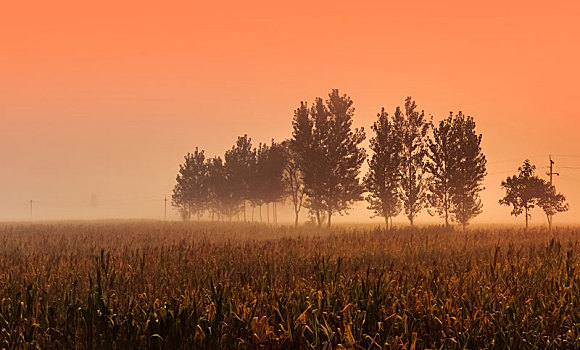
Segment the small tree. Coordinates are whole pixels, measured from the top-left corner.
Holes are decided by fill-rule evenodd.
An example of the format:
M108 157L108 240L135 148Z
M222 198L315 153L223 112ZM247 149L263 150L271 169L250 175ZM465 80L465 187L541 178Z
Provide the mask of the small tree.
M207 178L207 167L205 161L204 151L196 148L194 153L189 153L184 157L185 161L180 166L172 196L172 203L178 210L184 220L190 220L192 214L197 214L198 216L207 208L209 197Z
M506 195L499 201L500 204L513 207L510 215L519 216L524 212L527 231L529 225L530 211L537 205L543 194L544 190L544 182L534 174L536 167L531 164L529 160L525 160L522 166L518 168L519 174L509 177L501 183L501 187L506 191Z
M393 124L389 119L388 114L383 107L377 115L378 119L371 127L375 134L370 140L370 148L372 152L372 156L368 161L369 169L364 179L365 188L369 193L366 198L369 204L368 208L372 210L376 216L381 216L385 218L386 228L389 231L389 219L392 227L392 218L399 214L402 208L401 202L398 191L401 179L401 157L402 145L399 133L394 129Z
M538 206L543 210L547 217L549 229L550 233L552 231L552 227L553 215L563 212L568 211L569 206L566 202L566 198L563 194L556 192L555 186L548 184L550 183L544 182L542 194L538 202Z

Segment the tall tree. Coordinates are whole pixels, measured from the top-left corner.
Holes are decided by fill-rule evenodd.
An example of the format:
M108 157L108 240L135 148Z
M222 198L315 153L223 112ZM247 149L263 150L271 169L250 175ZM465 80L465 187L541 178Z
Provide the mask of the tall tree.
M320 227L322 221L323 213L326 213L328 226L331 226L331 218L334 213L343 214L353 203L362 199L363 187L358 178L362 164L366 156L364 149L360 145L365 137L363 129L352 129L352 120L354 113L353 101L346 95L340 95L339 91L335 89L329 95L329 99L324 103L321 98L317 98L309 113L305 113L306 104L301 102L301 107L295 113L293 124L293 143L295 143L299 161L304 177L305 190L308 196L306 203L311 213L315 214Z
M505 196L499 201L501 205L512 206L512 210L511 215L518 216L524 213L526 225L526 229L528 229L529 223L529 219L531 215L530 211L536 206L542 197L544 190L544 182L534 174L536 167L531 164L529 160L525 160L522 166L518 168L519 173L508 178L500 184L506 192Z
M433 137L427 139L427 160L424 166L430 177L428 184L429 192L427 196L429 204L439 216L445 219L445 225L449 227L451 205L450 186L451 178L456 161L456 153L454 153L458 147L457 138L453 126L453 119L451 115L448 118L441 121L438 126L433 129Z
M289 195L292 201L295 218L295 226L298 226L299 214L303 205L305 194L303 176L298 163L298 156L293 144L290 140L287 140L282 143L285 153L285 162L283 174L284 182Z
M184 220L189 220L192 214L200 215L207 207L209 198L207 179L207 167L205 161L204 151L196 148L194 153L189 153L184 157L185 161L180 166L172 196L172 203L179 211Z
M319 159L322 153L321 149L319 133L315 128L315 116L320 116L321 119L326 118L326 110L321 98L317 98L313 106L309 108L307 102L300 102L300 106L294 111L294 115L292 123L293 129L292 138L290 141L292 147L295 151L295 160L303 176L304 187L304 191L307 196L304 205L308 208L310 215L315 217L319 226L321 225L321 204L318 195L321 191L317 188L320 183L319 178L321 177Z
M347 94L340 95L338 89L333 89L329 96L327 103L330 116L330 125L326 147L328 153L327 157L330 167L326 183L326 194L325 199L328 218L328 224L330 228L332 215L336 213L342 214L352 206L352 204L363 199L364 188L359 178L361 167L366 157L365 149L361 145L365 138L364 129L352 128L354 112L353 102Z
M400 135L395 129L389 118L388 114L383 107L377 115L378 119L371 127L375 134L370 140L370 148L372 152L372 156L368 161L369 168L364 180L365 187L369 193L366 198L369 204L369 209L373 210L375 215L384 217L386 225L386 229L389 230L389 219L399 214L402 209L402 206L398 191L401 179L401 158L402 146Z
M482 212L482 204L479 193L484 189L482 182L486 174L486 158L482 151L481 146L482 135L477 133L475 129L476 123L472 117L463 115L460 111L453 119L453 130L455 142L451 155L449 185L451 204L451 211L455 220L462 225L464 229L468 224L470 220L478 215Z
M328 150L324 147L328 141L330 129L329 124L330 115L326 106L322 98L317 97L310 110L310 114L312 130L308 132L312 137L308 141L309 149L307 149L302 164L304 167L302 169L305 176L305 187L307 195L306 205L309 209L310 214L315 216L319 228L325 220L325 205L324 198L326 193L325 181L329 178L330 166L327 156Z
M426 138L431 124L426 119L423 111L419 112L415 103L410 96L405 99L405 109L403 113L398 106L395 112L393 120L394 127L398 131L402 141L402 179L400 189L400 194L407 217L412 227L415 218L426 205L427 185L424 166L426 154Z
M542 194L538 202L538 206L543 210L547 217L549 229L550 233L552 230L552 225L553 215L558 214L556 213L564 212L569 210L569 206L566 202L566 197L562 194L557 192L554 186L544 181Z

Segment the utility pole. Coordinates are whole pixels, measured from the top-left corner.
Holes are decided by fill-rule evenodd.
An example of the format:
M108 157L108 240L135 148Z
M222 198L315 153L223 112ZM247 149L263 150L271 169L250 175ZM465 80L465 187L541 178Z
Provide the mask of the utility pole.
M30 216L32 219L33 213L33 200L31 200L29 201L30 205Z
M167 214L166 216L167 212L167 195L165 195L164 200L164 219L166 222Z
M556 172L553 172L553 166L555 163L550 154L549 159L549 164L550 162L549 169L550 169L549 173L546 174L549 175L549 181L550 185L553 185L553 175L555 175L559 176L560 174Z
M553 175L559 176L560 175L558 172L554 172L553 170L553 166L555 163L550 154L549 159L549 171L547 174L549 177L549 182L550 186L553 186ZM552 215L549 215L548 217L549 225L549 229L551 233L552 227Z

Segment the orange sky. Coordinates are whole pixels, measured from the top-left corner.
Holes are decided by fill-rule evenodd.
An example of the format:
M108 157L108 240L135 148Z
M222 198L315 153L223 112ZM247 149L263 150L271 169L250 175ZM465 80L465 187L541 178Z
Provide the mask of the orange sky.
M391 111L409 95L437 121L451 110L461 110L477 119L489 163L481 222L510 220L508 208L499 207L499 183L528 156L541 168L547 164L547 154L554 154L562 174L555 183L568 197L572 208L558 220L573 223L580 208L580 170L562 167L580 167L580 147L577 143L580 60L580 5L575 1L545 3L489 1L477 6L465 1L430 2L287 2L214 2L210 5L193 2L112 2L21 1L4 4L0 17L0 220L28 219L27 200L36 200L36 218L109 217L162 217L162 196L171 192L177 167L184 154L200 145L209 155L220 154L241 134L246 133L261 142L290 136L292 111L302 99L311 101L337 87L355 99L357 125L368 129L382 105ZM368 218L368 212L357 210L343 221ZM87 208L92 193L98 197L99 209ZM532 222L544 223L539 211Z

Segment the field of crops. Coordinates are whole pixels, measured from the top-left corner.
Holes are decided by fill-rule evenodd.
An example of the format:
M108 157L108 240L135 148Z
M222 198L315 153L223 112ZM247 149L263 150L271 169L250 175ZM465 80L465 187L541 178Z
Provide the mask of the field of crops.
M318 231L313 228L273 228L259 225L145 222L72 222L68 223L0 224L0 348L157 349L200 348L324 348L387 349L462 348L580 348L580 263L579 228L558 228L552 235L541 229L526 231L506 228L474 229L466 233L435 228L402 229L387 233L369 226L341 227Z

